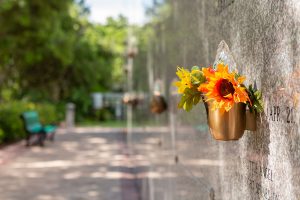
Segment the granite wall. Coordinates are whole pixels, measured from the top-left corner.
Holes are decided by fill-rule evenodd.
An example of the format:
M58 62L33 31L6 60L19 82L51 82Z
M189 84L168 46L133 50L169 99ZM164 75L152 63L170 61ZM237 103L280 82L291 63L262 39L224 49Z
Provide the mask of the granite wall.
M144 196L151 200L222 199L226 200L257 199L284 200L293 200L300 199L300 133L299 129L300 85L300 0L293 0L169 0L165 9L168 13L162 21L154 26L155 34L151 41L147 59L148 66L144 67L149 75L149 83L156 79L163 80L164 88L163 92L168 101L169 107L168 111L159 116L154 116L157 125L167 127L163 129L138 131L133 134L134 148L138 153L149 158L149 179L142 180L142 188ZM257 132L246 131L243 137L237 141L224 142L214 140L208 130L204 106L200 104L188 113L177 109L178 96L171 83L175 77L176 66L208 66L213 64L216 58L218 46L222 39L226 42L235 61L237 70L247 77L246 84L255 83L263 93L264 111L257 119Z

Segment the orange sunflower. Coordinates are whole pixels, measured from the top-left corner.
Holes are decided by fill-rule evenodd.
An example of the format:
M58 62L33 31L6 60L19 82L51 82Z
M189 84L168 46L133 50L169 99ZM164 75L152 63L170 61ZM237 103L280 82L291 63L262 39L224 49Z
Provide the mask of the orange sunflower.
M228 65L225 66L223 63L218 63L216 71L211 68L203 68L202 70L207 80L207 83L202 84L198 87L198 91L204 93L206 97L206 101L212 101L212 110L219 109L222 111L229 111L233 107L234 103L238 103L241 102L245 103L250 100L246 91L245 87L241 86L245 79L245 77L241 76L235 79L235 73L228 73Z

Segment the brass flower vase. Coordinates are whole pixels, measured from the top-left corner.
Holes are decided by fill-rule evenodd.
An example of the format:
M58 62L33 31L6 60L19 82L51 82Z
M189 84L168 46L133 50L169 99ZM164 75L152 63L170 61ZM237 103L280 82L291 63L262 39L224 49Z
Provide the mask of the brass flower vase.
M150 108L152 113L160 114L161 113L165 111L166 109L167 111L167 104L163 96L159 95L153 95L151 102Z
M256 131L256 114L254 112L250 112L250 110L246 110L246 130L255 131Z
M210 103L208 102L206 106L208 117L207 115L208 123L210 128L210 132L215 139L224 141L237 140L243 136L244 131L246 127L246 104L242 103L235 103L233 107L227 112L222 112L218 109L213 111L210 107Z

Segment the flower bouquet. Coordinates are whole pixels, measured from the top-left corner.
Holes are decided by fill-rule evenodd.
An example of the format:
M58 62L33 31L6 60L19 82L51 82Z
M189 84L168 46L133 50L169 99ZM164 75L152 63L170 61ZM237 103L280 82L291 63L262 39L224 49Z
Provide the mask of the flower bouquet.
M178 107L188 111L192 109L194 105L197 105L200 101L204 101L207 113L208 124L210 128L210 131L214 138L218 140L237 140L242 136L247 126L246 121L246 107L249 107L249 116L256 116L256 114L263 111L261 95L261 92L251 86L247 87L242 83L247 79L243 76L239 75L237 71L229 73L228 66L221 62L216 64L215 68L209 67L205 67L201 68L197 66L192 67L191 71L178 67L176 73L180 80L174 83L177 88L178 86L178 93L182 95ZM256 128L254 126L250 126L252 131ZM252 118L255 122L256 117Z

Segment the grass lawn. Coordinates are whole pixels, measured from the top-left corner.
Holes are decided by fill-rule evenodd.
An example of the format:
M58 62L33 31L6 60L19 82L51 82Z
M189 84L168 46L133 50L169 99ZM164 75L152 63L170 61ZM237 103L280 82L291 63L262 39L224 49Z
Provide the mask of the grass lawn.
M127 122L124 120L109 120L107 121L87 121L79 122L75 125L80 126L86 126L84 127L91 126L97 126L106 127L121 128L125 128L127 126ZM143 122L133 122L133 126L135 127L150 126L159 126L159 124L157 124L153 121L145 121Z
M126 121L122 120L123 121L115 120L111 120L107 121L85 121L77 123L78 126L95 126L108 127L112 127L116 128L121 127L126 127Z

